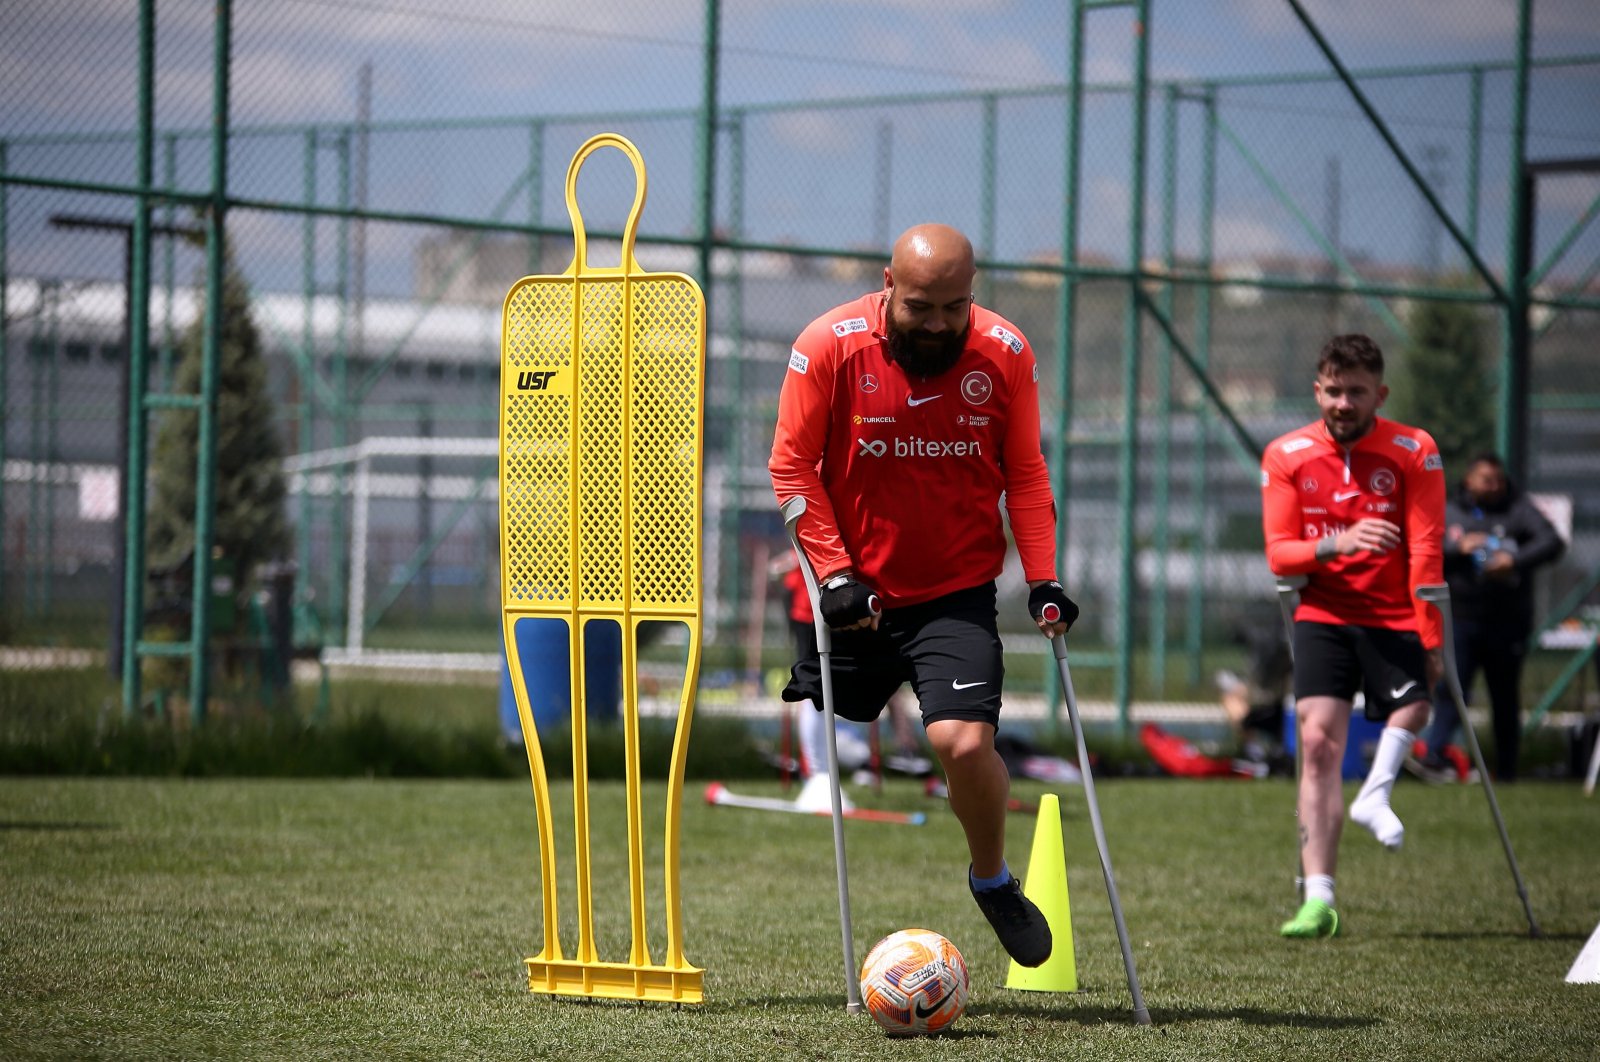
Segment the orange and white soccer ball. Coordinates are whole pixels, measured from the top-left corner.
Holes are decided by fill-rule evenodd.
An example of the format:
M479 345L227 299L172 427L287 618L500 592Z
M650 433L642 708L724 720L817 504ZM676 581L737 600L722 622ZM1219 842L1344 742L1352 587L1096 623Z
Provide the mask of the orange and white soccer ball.
M930 930L913 928L895 932L874 945L863 962L860 985L863 1004L874 1020L891 1036L937 1033L946 1030L964 1013L969 993L969 974L963 956L947 938Z

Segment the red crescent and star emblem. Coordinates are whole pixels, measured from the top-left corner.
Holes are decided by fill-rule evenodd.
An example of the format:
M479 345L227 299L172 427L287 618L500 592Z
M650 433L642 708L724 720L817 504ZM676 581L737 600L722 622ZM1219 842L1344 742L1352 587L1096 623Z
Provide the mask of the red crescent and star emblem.
M988 401L993 393L993 385L989 376L981 371L971 371L961 381L960 390L962 397L972 405L981 405Z

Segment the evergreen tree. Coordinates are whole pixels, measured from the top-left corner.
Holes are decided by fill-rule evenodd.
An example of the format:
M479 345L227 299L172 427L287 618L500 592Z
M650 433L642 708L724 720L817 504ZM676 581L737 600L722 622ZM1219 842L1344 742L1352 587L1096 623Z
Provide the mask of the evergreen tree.
M1493 388L1485 361L1485 345L1479 308L1469 303L1429 301L1415 303L1409 317L1410 341L1403 352L1397 372L1390 372L1391 395L1383 414L1428 431L1437 442L1451 484L1465 471L1466 462L1477 452L1493 447L1495 436Z
M249 290L229 252L224 273L214 460L215 479L214 556L234 573L235 587L240 596L253 589L257 565L288 554L290 539L285 512L286 489L282 467L282 450L273 422L274 407L268 391L260 334L251 315ZM150 468L152 494L148 522L150 564L170 567L193 549L198 466L198 411L174 410L161 413ZM184 334L173 385L177 393L199 394L203 361L204 319L202 314Z

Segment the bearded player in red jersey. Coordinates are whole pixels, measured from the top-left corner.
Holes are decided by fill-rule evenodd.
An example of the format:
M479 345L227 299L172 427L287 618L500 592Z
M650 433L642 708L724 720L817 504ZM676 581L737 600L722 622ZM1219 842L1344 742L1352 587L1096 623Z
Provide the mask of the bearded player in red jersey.
M1405 829L1388 802L1396 776L1429 712L1428 694L1443 673L1439 611L1414 597L1417 585L1442 583L1445 480L1437 446L1427 432L1376 416L1387 395L1382 352L1368 336L1336 335L1321 351L1314 388L1321 419L1271 442L1262 465L1263 512L1267 559L1275 576L1308 576L1294 619L1294 691L1300 728L1302 770L1297 801L1306 899L1295 917L1280 928L1283 937L1328 938L1339 932L1333 886L1342 821L1341 767L1354 694L1364 687L1367 718L1387 720L1369 774L1350 807L1350 817L1391 850L1400 848Z
M882 289L821 315L795 341L783 386L769 469L779 503L797 495L807 500L796 533L822 585L820 611L835 633L831 658L837 716L871 722L904 681L917 694L927 736L947 776L950 806L963 827L970 855L969 888L1008 953L1023 966L1040 966L1051 953L1050 926L1004 863L1004 836L1009 774L995 747L1004 667L997 627L995 579L1002 571L1007 543L1000 515L1001 495L1030 588L1029 610L1042 634L1063 635L1079 612L1056 581L1055 507L1040 444L1037 368L1032 351L1016 326L973 302L975 267L970 241L949 226L930 224L911 228L896 241ZM821 704L820 661L814 655L797 661L783 699Z

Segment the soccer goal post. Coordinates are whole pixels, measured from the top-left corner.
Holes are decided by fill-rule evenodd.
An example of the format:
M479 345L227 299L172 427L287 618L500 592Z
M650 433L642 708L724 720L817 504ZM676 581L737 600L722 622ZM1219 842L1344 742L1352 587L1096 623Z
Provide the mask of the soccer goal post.
M498 439L491 437L433 437L369 436L352 445L294 455L285 459L292 496L347 497L350 508L350 561L344 587L346 613L344 646L325 651L325 663L353 666L403 666L426 670L495 671L501 667L501 653L375 651L365 646L369 626L425 568L428 558L467 513L480 506L491 520L496 519ZM372 601L373 501L383 499L407 501L419 506L436 502L453 506L431 537L420 532L401 542L410 549L410 558L382 584L379 600ZM422 467L423 458L442 462L445 468Z

